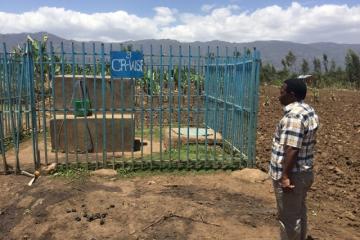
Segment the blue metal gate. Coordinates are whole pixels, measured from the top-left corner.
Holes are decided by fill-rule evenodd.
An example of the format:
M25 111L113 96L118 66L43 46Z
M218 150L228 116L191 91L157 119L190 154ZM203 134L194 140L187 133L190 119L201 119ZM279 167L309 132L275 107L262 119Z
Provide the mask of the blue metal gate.
M8 52L4 43L0 59L0 148L3 161L3 171L18 171L24 168L37 168L42 164L56 163L68 166L74 165L89 168L118 167L135 169L142 168L238 168L246 166L254 167L255 161L255 142L260 60L259 52L246 49L241 54L236 48L232 53L226 48L222 52L220 47L203 49L193 47L171 46L164 48L160 46L133 46L75 43L70 46L63 43L56 47L45 39L41 41L29 41L22 48ZM143 78L114 78L110 76L110 52L115 50L130 51L139 51L144 55Z

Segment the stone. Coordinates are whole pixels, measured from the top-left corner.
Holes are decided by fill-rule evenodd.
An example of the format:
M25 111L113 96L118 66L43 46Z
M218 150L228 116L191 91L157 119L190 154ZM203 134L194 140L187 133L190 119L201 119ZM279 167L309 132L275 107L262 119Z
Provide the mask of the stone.
M330 170L334 170L335 168L335 166L331 165L327 166L327 169Z
M42 174L47 175L51 174L55 172L57 168L57 163L51 163L51 164L47 166L43 166L41 170Z
M344 173L340 168L336 167L335 166L335 170L334 168L335 173L339 175L343 175Z
M233 177L242 181L254 183L259 182L263 182L268 179L269 179L269 175L266 173L258 169L254 169L246 168L244 169L232 172L231 175Z
M325 159L329 157L327 156L329 156L327 152L322 152L321 155L321 157Z
M339 153L343 152L344 148L342 145L339 145L335 148L337 148L338 152L341 152Z
M113 177L117 176L117 171L112 169L98 169L100 170L96 170L91 173L91 175L99 177Z
M42 205L45 199L44 198L40 198L32 205L31 209L33 209L40 205Z
M356 216L352 213L347 211L346 213L345 211L344 217L348 218L349 220L354 221L356 220Z

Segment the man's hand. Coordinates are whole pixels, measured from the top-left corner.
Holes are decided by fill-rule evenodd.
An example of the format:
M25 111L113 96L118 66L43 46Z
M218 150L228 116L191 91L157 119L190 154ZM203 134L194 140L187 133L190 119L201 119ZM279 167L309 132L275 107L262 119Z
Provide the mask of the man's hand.
M280 183L284 191L289 191L296 187L295 186L291 184L289 177L290 172L291 174L291 169L292 169L296 161L299 151L299 149L294 147L289 146L285 146L284 151L285 149L285 154L284 159L282 165L283 165L282 178L280 179Z
M293 189L294 187L295 189L295 185L292 185L289 178L287 176L283 176L280 181L280 183L281 187L285 190L283 191L289 191Z

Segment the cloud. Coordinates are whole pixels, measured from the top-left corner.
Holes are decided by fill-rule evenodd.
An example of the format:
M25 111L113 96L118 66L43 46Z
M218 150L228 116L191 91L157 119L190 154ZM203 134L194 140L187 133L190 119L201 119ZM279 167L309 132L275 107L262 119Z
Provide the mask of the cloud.
M296 2L285 8L275 5L265 7L251 12L242 10L239 6L233 5L218 7L211 5L203 5L200 13L185 13L166 7L155 7L153 17L140 17L121 10L113 12L88 14L62 8L48 7L42 7L37 10L18 14L12 13L0 12L0 33L11 33L47 31L68 39L81 40L118 41L154 38L168 38L183 41L199 41L220 40L236 42L242 42L260 40L283 40L299 42L312 42L327 41L336 42L359 43L360 35L360 5L354 6L327 4L311 7L303 6Z
M214 4L205 4L201 6L201 9L202 11L207 13L211 11L216 5Z
M154 9L156 13L154 20L157 24L161 26L165 26L170 24L176 21L175 15L177 11L166 7L156 7Z

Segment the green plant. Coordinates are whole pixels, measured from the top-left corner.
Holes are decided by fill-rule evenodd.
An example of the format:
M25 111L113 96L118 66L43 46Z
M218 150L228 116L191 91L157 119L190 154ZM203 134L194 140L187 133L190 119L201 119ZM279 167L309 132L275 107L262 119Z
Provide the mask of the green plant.
M79 167L75 168L63 166L62 166L57 169L57 171L51 176L57 177L61 177L66 178L72 180L83 180L87 179L90 175L90 171L84 167Z

